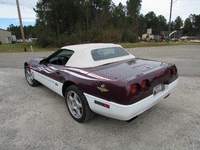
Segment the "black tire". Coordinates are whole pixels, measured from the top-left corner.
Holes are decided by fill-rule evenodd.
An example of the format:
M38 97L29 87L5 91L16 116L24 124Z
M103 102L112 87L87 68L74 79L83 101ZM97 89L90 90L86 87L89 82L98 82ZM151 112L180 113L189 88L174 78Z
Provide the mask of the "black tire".
M33 74L31 72L29 67L27 66L25 66L25 71L24 69L25 73L25 77L29 85L34 87L40 85L40 83L36 80L33 78Z
M76 85L72 85L68 87L65 92L65 98L67 107L69 112L73 119L80 123L81 123L85 122L89 120L94 116L94 112L92 112L84 95L78 88Z

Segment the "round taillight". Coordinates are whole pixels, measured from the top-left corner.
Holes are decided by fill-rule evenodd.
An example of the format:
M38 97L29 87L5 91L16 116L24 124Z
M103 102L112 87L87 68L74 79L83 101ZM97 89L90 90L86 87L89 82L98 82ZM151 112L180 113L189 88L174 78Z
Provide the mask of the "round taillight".
M137 84L135 84L131 86L131 91L132 95L135 95L136 94L138 90L137 91L138 87L137 89Z
M147 87L147 81L145 79L142 83L142 88L144 91Z
M136 83L137 84L133 84L131 87L131 94L134 95L138 95L140 93L141 89L140 90L140 85Z
M146 91L149 89L150 85L150 84L148 80L144 80L142 83L142 88L145 92Z
M170 77L172 77L173 73L172 69L170 69L169 72Z
M174 69L174 73L176 76L177 71L175 67Z

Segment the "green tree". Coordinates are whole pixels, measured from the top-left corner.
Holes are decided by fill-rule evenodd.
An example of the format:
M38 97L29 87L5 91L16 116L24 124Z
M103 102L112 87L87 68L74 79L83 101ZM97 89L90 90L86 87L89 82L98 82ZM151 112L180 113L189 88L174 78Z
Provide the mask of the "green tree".
M36 38L36 35L35 26L34 26L28 25L30 26L25 26L23 27L25 38ZM12 35L15 35L17 39L21 39L22 37L21 38L21 33L20 26L15 26L12 24L6 29L9 31L11 31Z
M174 29L176 30L180 30L183 25L183 22L180 16L178 16L175 20Z
M82 43L87 42L99 42L106 41L106 38L114 42L119 41L121 37L122 32L127 33L131 31L130 35L126 34L122 34L130 36L128 41L136 41L134 38L138 36L134 33L138 31L139 24L138 20L138 16L141 5L141 0L131 0L127 1L128 7L124 6L120 3L116 7L112 1L113 0L58 0L39 0L34 10L37 14L37 18L35 28L37 32L38 42L39 45L44 47L49 45L56 46L60 46L68 44ZM109 39L108 36L112 37Z
M78 22L81 17L82 12L81 11L81 6L82 2L77 0L78 1L70 0L58 0L60 1L52 0L43 0L39 1L34 9L37 14L38 20L37 18L36 25L38 27L43 31L53 32L57 34L58 37L60 34L61 33L68 32L72 32L74 25Z
M191 35L193 28L192 22L191 22L190 18L187 18L184 23L183 34L186 35Z
M145 33L146 33L146 32L148 28L152 28L152 30L153 34L157 34L156 35L160 34L160 31L167 31L168 27L167 25L167 21L164 16L160 15L157 17L155 13L152 11L148 13L145 16L142 14L139 15L139 32L140 30L139 34L140 36Z
M24 34L26 38L36 38L36 34L35 27L30 25L28 26L24 26Z
M142 0L127 0L126 5L127 3L127 16L129 16L129 22L131 26L133 32L138 32L138 28L139 24L138 18L141 7L141 4Z
M139 24L138 31L139 29L139 36L143 36L141 35L146 33L147 25L146 20L143 14L140 14L138 18Z
M93 1L95 2L94 4L95 8L94 6L95 10L95 18L93 20L93 27L97 28L98 31L100 31L104 28L106 27L108 19L109 19L110 12L109 11L111 7L110 8L111 2L111 0L100 0L96 1L97 0Z
M145 15L146 22L147 24L147 29L149 28L153 28L152 29L153 34L159 34L160 33L159 26L159 21L156 15L153 11L150 12Z
M170 30L171 32L175 30L175 22L173 20L170 24Z
M21 35L20 26L15 26L13 24L9 25L10 26L6 29L9 31L11 31L11 34L16 36L17 39L21 39Z
M168 27L167 26L167 21L165 17L161 15L159 15L158 18L159 25L158 26L159 31L167 31Z
M200 14L198 15L194 15L196 14L192 15L193 17L193 21L192 21L196 35L200 35Z
M113 3L112 8L111 14L112 18L112 24L115 29L123 29L125 26L126 21L125 18L126 20L125 13L125 6L123 6L121 2L120 2L118 6L115 6Z

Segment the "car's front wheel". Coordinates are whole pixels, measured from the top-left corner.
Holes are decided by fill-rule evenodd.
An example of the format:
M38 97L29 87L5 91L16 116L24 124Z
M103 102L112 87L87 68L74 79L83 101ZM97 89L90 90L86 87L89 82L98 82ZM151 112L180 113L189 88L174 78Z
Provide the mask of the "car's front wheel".
M94 114L91 109L90 109L86 99L84 95L78 88L76 85L72 85L68 87L65 92L65 98L67 107L70 114L73 118L75 120L80 123L85 122L91 119L94 115Z
M25 77L29 85L34 86L32 87L39 85L40 83L36 80L34 78L32 73L31 72L29 67L27 66L25 66Z

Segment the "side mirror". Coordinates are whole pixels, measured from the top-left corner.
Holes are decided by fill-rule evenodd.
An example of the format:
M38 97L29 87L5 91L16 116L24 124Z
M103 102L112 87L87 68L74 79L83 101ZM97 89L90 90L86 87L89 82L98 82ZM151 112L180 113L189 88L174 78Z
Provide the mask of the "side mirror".
M48 61L45 57L44 59L42 59L39 63L39 64L43 64L46 65Z

